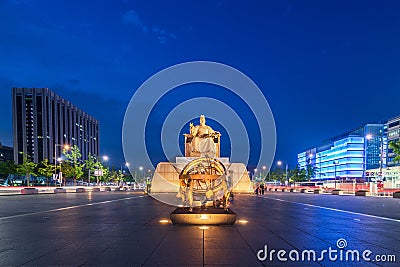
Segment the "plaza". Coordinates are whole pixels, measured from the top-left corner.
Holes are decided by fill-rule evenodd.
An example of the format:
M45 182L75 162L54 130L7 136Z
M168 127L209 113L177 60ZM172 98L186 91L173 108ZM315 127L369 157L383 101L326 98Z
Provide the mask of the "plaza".
M0 201L8 204L0 206L0 266L157 266L161 265L178 266L219 266L223 265L250 266L345 266L397 266L395 262L339 261L332 261L327 257L319 261L281 261L274 255L272 262L268 259L260 261L257 256L263 256L265 246L270 250L300 251L305 250L323 251L329 248L338 250L337 241L344 239L347 243L346 250L372 251L371 259L378 255L385 255L386 259L391 255L399 259L400 235L400 200L395 198L343 196L278 192L269 192L262 196L247 194L237 194L231 206L237 215L237 222L232 226L212 226L208 227L173 225L168 218L175 207L164 204L141 192L125 191L121 192L97 192L52 194L1 196Z

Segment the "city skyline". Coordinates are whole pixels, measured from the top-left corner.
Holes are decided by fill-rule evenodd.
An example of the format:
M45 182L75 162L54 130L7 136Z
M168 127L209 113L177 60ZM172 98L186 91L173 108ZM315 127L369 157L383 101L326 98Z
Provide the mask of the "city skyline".
M0 30L4 40L0 46L0 55L3 59L0 78L0 142L12 146L11 87L47 87L97 118L102 126L100 153L109 155L111 164L116 166L125 161L122 154L121 133L124 112L134 92L144 81L162 69L180 63L195 60L206 60L219 62L233 66L252 78L262 91L274 114L278 139L275 160L285 160L293 168L297 159L297 154L322 141L363 124L379 122L399 115L398 100L400 96L400 71L397 63L400 59L399 16L400 4L393 1L377 5L373 2L365 2L361 5L346 2L326 3L315 2L299 3L288 2L270 3L251 2L244 4L222 1L197 4L176 1L175 5L161 2L141 3L130 1L111 1L94 6L76 1L61 4L50 1L5 1L0 4L3 21ZM165 114L176 105L176 93L171 93L159 104L160 110L150 123L150 129L158 129ZM186 88L194 97L199 90L211 95L215 89L211 86L194 85ZM223 98L225 93L219 91L216 97ZM179 128L171 137L182 133ZM230 144L225 146L225 151L230 150Z

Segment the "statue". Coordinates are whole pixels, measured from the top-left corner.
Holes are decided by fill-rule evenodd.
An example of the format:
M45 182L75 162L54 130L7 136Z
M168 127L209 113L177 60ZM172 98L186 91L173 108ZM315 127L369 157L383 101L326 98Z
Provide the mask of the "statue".
M229 198L232 187L227 176L225 167L218 159L212 158L201 157L196 159L195 159L188 163L181 172L179 176L180 182L179 190L177 197L182 199L182 203L184 207L189 207L189 212L193 212L193 202L195 199L201 202L201 209L207 211L206 204L208 200L213 201L213 205L216 209L222 205L224 210L227 211L229 207Z
M206 125L206 120L204 115L200 115L200 124L196 126L193 125L193 123L190 123L190 134L185 134L185 137L189 140L191 140L189 150L190 150L188 154L192 156L196 155L202 157L216 157L218 153L216 153L216 146L213 138L221 136L219 132L213 130L210 126Z

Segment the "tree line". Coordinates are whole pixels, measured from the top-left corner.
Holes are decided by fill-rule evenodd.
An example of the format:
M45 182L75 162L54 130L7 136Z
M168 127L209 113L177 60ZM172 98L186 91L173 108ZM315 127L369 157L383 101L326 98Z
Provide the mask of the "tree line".
M67 179L73 180L73 184L75 185L76 181L84 177L84 182L96 182L97 184L101 183L113 182L119 184L123 182L131 182L135 180L131 175L122 173L122 170L110 169L103 164L98 157L90 154L88 155L88 159L83 161L79 147L75 145L69 149L64 149L62 152L66 159L55 165L50 163L48 159L45 159L38 163L34 163L28 154L22 152L22 163L17 165L12 161L0 162L0 178L5 179L7 178L9 174L16 174L21 176L25 176L26 185L31 185L30 179L31 175L45 177L46 179L46 185L49 185L54 174L62 172L62 176L64 181ZM100 176L94 176L95 172L102 174Z

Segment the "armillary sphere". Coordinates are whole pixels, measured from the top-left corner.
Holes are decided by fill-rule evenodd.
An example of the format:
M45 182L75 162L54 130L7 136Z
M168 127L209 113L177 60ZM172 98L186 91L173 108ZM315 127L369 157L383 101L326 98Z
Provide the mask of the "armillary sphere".
M225 191L226 185L225 181L226 177L226 168L219 160L215 158L202 157L193 160L187 164L181 172L179 176L180 181L182 186L190 187L191 185L193 192L193 196L197 198L202 197L210 198L217 192L221 189Z

